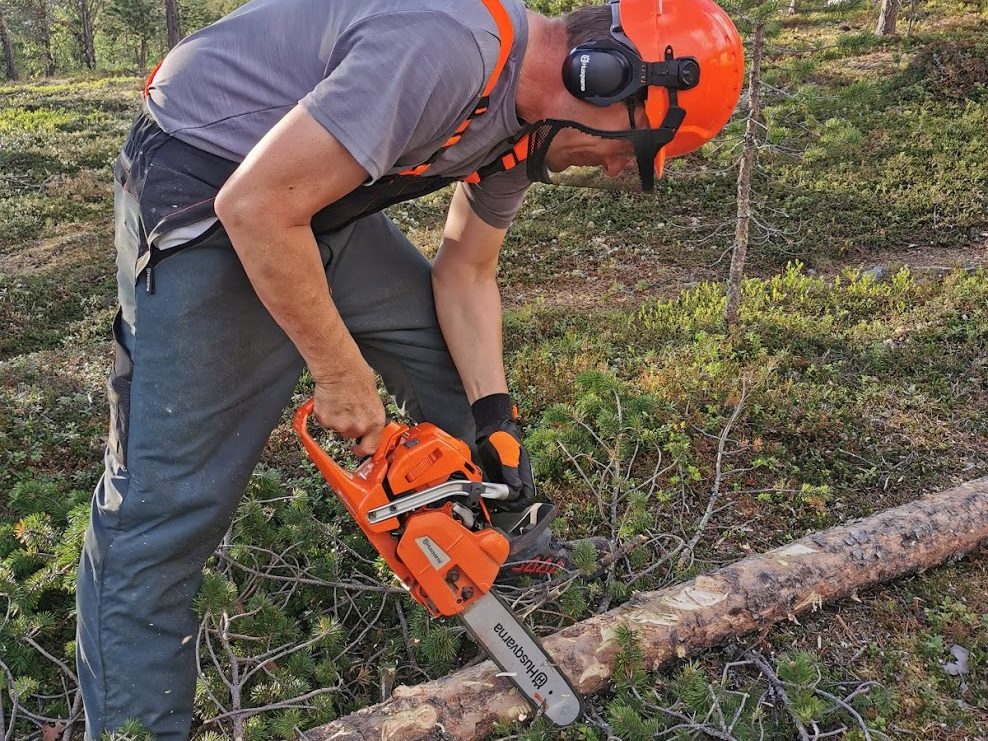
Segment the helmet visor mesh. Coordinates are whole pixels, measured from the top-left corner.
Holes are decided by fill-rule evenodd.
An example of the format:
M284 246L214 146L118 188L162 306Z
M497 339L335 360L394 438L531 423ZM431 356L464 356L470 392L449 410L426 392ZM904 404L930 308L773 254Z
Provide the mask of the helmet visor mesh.
M547 183L551 182L546 161L546 156L554 138L563 130L570 129L605 140L625 140L630 142L634 149L642 190L651 191L654 187L656 160L662 147L666 145L675 135L675 128L662 127L653 129L632 129L616 131L608 131L591 128L572 121L548 119L532 124L529 129L529 149L526 164L529 180Z

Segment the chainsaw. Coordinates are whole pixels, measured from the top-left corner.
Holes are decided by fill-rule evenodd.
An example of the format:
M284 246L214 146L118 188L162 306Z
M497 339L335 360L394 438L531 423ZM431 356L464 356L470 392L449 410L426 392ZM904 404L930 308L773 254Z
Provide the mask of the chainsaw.
M309 434L307 428L314 401L309 400L297 412L293 423L307 453L358 525L412 597L435 618L459 616L471 635L529 702L555 724L562 726L575 722L582 715L582 698L545 651L541 643L491 587L509 554L509 540L492 523L486 502L507 499L508 487L484 481L466 443L425 422L411 427L391 421L386 427L377 450L351 473L338 465Z

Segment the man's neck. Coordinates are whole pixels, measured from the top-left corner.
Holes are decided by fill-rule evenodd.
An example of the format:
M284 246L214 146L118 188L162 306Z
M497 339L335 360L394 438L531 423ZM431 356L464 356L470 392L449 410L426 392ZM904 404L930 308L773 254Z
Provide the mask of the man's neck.
M549 18L528 10L528 39L522 63L517 91L516 109L519 119L529 123L551 117L557 106L557 97L565 90L561 83L561 72L563 57L567 52L565 27L561 20Z

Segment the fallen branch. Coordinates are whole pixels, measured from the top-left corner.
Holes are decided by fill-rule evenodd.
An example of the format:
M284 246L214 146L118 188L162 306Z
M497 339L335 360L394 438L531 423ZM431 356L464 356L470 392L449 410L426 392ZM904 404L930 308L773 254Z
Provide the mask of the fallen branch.
M988 542L988 476L860 520L809 536L763 554L753 555L680 585L637 595L622 606L572 626L544 639L544 645L584 695L606 688L613 674L617 649L616 630L622 623L634 627L641 641L646 666L652 669L703 648L717 645L734 636L757 630L874 585L957 558ZM356 741L360 739L403 741L437 738L475 739L490 734L496 722L524 719L532 712L506 679L494 677L497 670L489 660L441 679L412 687L399 686L390 701L366 708L305 734L310 741Z

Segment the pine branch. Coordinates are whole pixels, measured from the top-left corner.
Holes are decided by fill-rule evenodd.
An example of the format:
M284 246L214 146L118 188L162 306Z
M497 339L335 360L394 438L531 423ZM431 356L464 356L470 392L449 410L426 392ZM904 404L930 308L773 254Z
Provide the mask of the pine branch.
M727 441L731 431L744 407L748 394L748 380L742 376L740 397L731 416L720 434L715 465L715 475L705 513L698 524L693 536L685 546L684 553L692 556L694 550L705 530L713 513L716 503L720 497L724 477L722 465ZM680 564L684 563L681 558Z
M801 741L811 741L807 729L796 713L781 681L765 659L760 654L753 650L748 650L745 655L759 670L766 679L774 692L781 700L791 718L796 726Z

